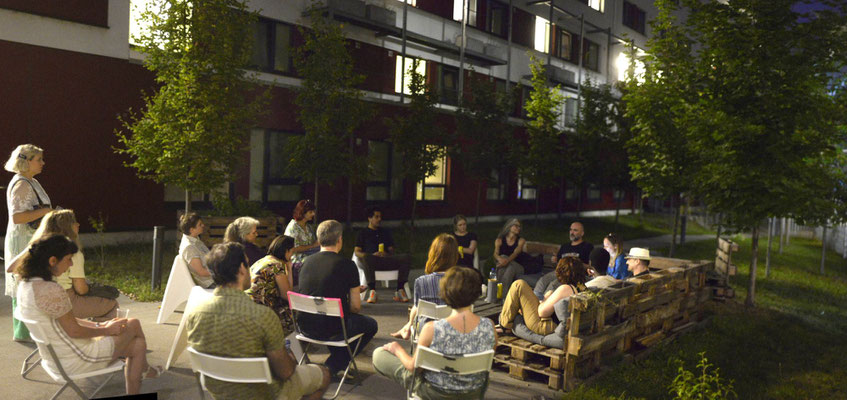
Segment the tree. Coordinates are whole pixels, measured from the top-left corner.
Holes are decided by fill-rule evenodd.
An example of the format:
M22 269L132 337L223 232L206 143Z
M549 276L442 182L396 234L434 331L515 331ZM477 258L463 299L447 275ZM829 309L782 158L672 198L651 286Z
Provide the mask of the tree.
M318 205L320 183L334 184L339 178L347 177L350 182L364 179L367 166L365 158L356 155L353 150L354 130L370 116L370 110L364 101L362 92L356 88L364 79L363 75L354 73L353 68L354 63L349 51L340 25L323 16L320 10L321 2L313 2L308 11L312 25L310 29L298 27L306 42L296 49L294 61L298 74L302 79L295 101L299 109L298 119L306 134L291 138L286 145L288 167L304 180L314 182L315 207ZM348 184L348 214L351 195Z
M625 84L623 100L626 104L626 116L631 123L631 137L626 146L632 178L646 195L669 197L674 214L670 257L674 254L679 207L674 203L678 194L690 190L693 157L685 131L686 125L682 116L691 102L693 81L692 76L693 63L692 54L693 42L686 31L678 24L673 12L677 8L673 0L659 0L655 3L659 11L657 17L651 24L653 31L664 33L652 36L648 43L649 52L641 58L645 65L645 72L643 81L634 78L632 73L634 68L630 67L630 80ZM630 45L630 60L636 60L636 50Z
M564 156L564 151L560 136L562 131L556 127L559 121L561 105L564 99L560 93L558 86L552 89L548 85L544 65L534 56L530 54L530 66L532 74L532 90L526 108L529 119L526 124L528 135L526 148L520 152L524 155L518 164L518 171L522 178L531 181L538 189L552 186L563 173L563 168L557 168L563 164ZM535 195L535 219L538 224L539 193Z
M232 180L242 160L249 130L266 107L269 92L259 92L245 71L251 54L252 36L250 31L257 14L247 12L245 2L234 0L206 0L195 2L176 0L156 0L142 13L141 21L151 26L137 40L146 56L144 66L156 75L155 81L159 86L152 95L144 95L144 110L138 114L129 109L129 117L121 119L122 128L116 131L121 147L115 150L132 158L124 164L135 169L140 177L181 187L186 193L185 205L186 213L191 209L190 192L211 192Z
M436 162L445 156L446 152L445 148L446 142L441 130L436 124L435 98L431 89L427 86L424 76L416 71L420 61L415 59L408 70L409 80L410 102L402 115L392 118L387 118L385 122L389 127L389 134L395 149L401 160L400 176L416 184L433 175L437 170L438 166ZM418 195L414 194L411 221L411 225L414 230L415 215Z
M685 25L676 24L668 14L676 7L673 1L657 1L660 11L653 28L677 39L672 42L657 41L651 47L654 75L660 81L669 76L676 78L655 89L659 101L670 98L668 118L674 122L691 162L682 165L693 192L709 209L722 215L729 227L752 232L752 255L746 305L754 306L759 224L768 216L805 215L836 206L831 201L833 188L841 184L842 156L836 146L844 142L845 136L838 128L838 104L827 90L830 74L841 68L847 55L843 16L847 11L847 5L838 2L841 11L803 15L793 10L793 0L738 0L728 3L685 0L683 4L692 10ZM697 52L678 49L685 38L698 42Z
M508 111L511 107L511 97L506 93L498 92L492 84L480 78L470 80L470 93L466 95L456 114L457 132L456 145L448 148L451 159L461 164L463 170L470 176L477 180L476 217L478 224L480 209L480 204L483 187L491 178L491 173L512 165L512 143L515 141L511 127L507 123Z

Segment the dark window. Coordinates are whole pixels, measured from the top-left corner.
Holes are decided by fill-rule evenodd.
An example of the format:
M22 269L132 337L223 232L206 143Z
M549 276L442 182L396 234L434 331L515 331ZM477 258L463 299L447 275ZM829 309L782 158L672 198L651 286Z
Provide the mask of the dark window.
M292 30L291 26L278 22L265 19L259 19L256 23L254 29L254 37L251 61L251 65L258 70L269 72L284 73L291 73L293 64L291 42L291 36Z
M558 57L570 61L572 60L572 52L573 48L572 43L572 35L567 31L563 30L559 30L558 45Z
M596 44L587 40L584 41L583 60L583 65L587 68L594 71L599 71L599 46Z
M623 11L622 20L622 24L642 34L645 34L646 19L646 15L644 11L635 5L627 1L624 0L622 9Z
M284 154L286 154L285 147L288 140L297 134L289 132L257 130L251 131L250 150L250 183L249 196L250 200L265 202L297 202L301 197L301 179L288 170L288 161Z
M504 168L491 170L487 186L486 195L487 200L501 201L506 199L506 194L508 182L508 176Z
M397 200L401 198L402 190L402 179L396 178L399 167L399 159L394 151L392 143L381 141L372 141L368 141L369 172L366 191L366 201L378 201Z
M486 29L488 32L501 37L507 37L508 33L507 29L508 27L508 5L492 0L488 4L488 9Z
M458 88L459 72L458 68L443 65L439 65L440 74L439 75L439 102L445 104L454 105L458 105Z
M587 190L587 199L590 200L596 201L601 199L601 192L598 188L593 185L591 185Z

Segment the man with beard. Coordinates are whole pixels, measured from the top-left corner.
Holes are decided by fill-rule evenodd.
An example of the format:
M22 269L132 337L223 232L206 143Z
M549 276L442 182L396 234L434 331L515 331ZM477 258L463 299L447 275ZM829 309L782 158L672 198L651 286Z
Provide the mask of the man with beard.
M570 226L569 235L570 243L566 243L561 245L556 255L552 257L552 261L553 265L556 265L559 259L566 255L572 254L577 255L582 262L587 266L589 263L589 256L594 247L592 244L583 240L584 232L584 227L582 223L577 221L572 223Z

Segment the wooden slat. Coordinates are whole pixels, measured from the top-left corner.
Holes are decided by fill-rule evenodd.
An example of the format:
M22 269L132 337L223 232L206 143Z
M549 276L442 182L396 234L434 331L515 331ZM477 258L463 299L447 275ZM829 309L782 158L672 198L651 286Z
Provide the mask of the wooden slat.
M738 244L723 238L720 238L718 242L718 247L726 253L736 252L740 249L739 248Z

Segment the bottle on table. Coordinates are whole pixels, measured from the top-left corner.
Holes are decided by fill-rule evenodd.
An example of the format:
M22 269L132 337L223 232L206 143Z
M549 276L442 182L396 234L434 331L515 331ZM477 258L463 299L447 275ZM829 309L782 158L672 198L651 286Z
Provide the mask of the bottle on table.
M497 280L495 268L492 268L489 277L487 284L486 298L486 302L492 303L497 301Z

